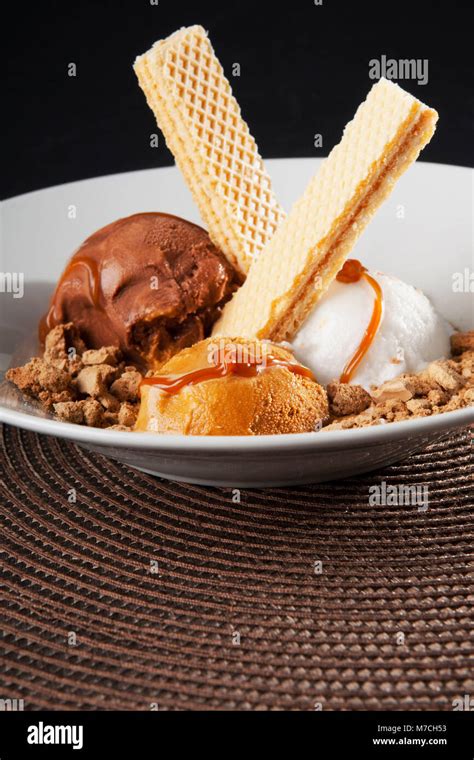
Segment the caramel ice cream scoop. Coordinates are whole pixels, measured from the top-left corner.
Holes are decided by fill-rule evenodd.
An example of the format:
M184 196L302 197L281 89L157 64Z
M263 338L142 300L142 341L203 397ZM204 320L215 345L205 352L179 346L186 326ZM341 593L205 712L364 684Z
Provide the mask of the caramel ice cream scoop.
M328 415L328 404L325 390L317 383L308 369L299 364L288 350L267 342L239 339L208 339L182 351L161 367L159 374L145 379L141 388L141 405L136 427L136 431L191 435L257 435L312 432Z
M157 367L178 351L206 337L222 306L231 296L241 279L224 255L215 246L204 229L180 218L160 213L140 213L114 222L96 232L86 240L70 260L56 288L49 310L40 324L40 337L42 341L50 329L61 323L73 322L90 349L113 345L119 347L129 359L151 367Z

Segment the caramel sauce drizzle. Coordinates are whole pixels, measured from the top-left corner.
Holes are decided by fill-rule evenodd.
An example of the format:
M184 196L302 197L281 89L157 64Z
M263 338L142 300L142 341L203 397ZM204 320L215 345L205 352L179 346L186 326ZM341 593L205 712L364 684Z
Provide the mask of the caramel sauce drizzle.
M240 377L254 377L267 368L279 366L287 368L292 373L314 380L314 376L309 369L297 363L278 359L269 353L259 362L255 357L245 362L231 360L208 366L180 376L159 376L143 379L142 384L156 387L171 395L177 394L183 387L218 378L234 375ZM347 284L357 282L364 278L371 286L375 293L374 307L371 319L357 350L347 363L340 378L340 383L349 383L373 342L380 326L383 312L383 293L379 284L368 272L361 262L355 259L347 259L336 278L340 282ZM67 278L76 267L85 267L88 277L90 303L101 309L101 277L98 262L87 255L76 254L69 264L61 277L60 283ZM49 310L40 321L39 336L43 343L49 331L61 321L57 315L54 295Z
M74 269L81 266L85 268L87 272L89 289L89 295L91 304L100 309L101 307L101 295L102 291L100 271L98 262L92 258L86 255L76 254L67 266L60 279L56 292L63 281L68 278ZM44 343L47 333L61 322L56 310L55 295L53 295L49 310L42 318L39 325L39 337L41 342Z
M383 311L383 292L381 287L377 281L371 276L361 262L355 259L348 259L339 273L336 278L340 282L348 284L357 282L364 278L371 286L375 293L374 305L371 319L362 339L355 353L346 365L340 378L340 383L346 384L350 382L360 364L367 353L375 338L381 323Z
M249 361L223 361L179 376L167 375L157 376L143 379L141 386L153 386L171 395L177 394L182 388L209 380L221 378L232 375L247 378L253 378L263 371L273 367L283 367L294 374L314 380L314 375L309 369L297 363L279 359L268 353L261 358L249 357Z

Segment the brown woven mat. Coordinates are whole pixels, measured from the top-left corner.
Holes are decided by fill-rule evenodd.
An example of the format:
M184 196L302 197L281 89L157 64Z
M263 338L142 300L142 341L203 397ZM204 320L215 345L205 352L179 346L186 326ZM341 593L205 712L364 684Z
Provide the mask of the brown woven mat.
M255 709L452 709L453 699L473 692L469 594L469 563L473 533L473 467L470 432L458 434L399 465L372 474L330 484L263 491L241 491L241 503L233 503L231 491L163 482L58 440L3 427L2 545L5 568L2 596L3 659L0 696L25 699L25 709L146 709ZM367 489L379 483L429 486L429 511L412 506L370 507Z

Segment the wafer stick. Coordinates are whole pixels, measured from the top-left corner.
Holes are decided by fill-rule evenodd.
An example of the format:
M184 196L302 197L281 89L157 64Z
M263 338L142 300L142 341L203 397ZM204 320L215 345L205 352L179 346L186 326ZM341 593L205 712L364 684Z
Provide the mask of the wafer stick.
M272 237L285 215L274 195L269 176L228 82L203 28L198 26L182 29L163 41L159 41L145 54L137 58L134 67L141 87L199 208L212 240L238 269L246 275L252 263Z
M396 181L417 157L434 133L438 114L391 82L381 79L370 91L366 100L346 127L341 142L334 148L288 216L252 267L245 283L225 307L222 317L213 330L215 335L265 338L276 341L291 340L339 271L358 238L374 213L391 191Z

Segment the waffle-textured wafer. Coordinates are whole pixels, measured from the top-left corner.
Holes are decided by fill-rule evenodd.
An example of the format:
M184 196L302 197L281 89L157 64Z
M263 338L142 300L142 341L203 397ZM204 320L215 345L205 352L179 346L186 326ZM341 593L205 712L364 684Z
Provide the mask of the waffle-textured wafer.
M215 335L267 338L276 341L291 340L312 309L339 271L357 239L378 207L391 191L397 179L417 157L434 132L438 114L391 82L381 79L372 89L351 122L346 126L342 140L333 150L253 266L244 284L225 308L221 319L214 328Z
M247 125L242 118L240 109L204 29L200 25L182 29L163 41L159 41L145 54L137 58L134 67L141 87L199 208L212 240L243 273L247 273L251 264L270 240L285 216L272 191L271 182Z

